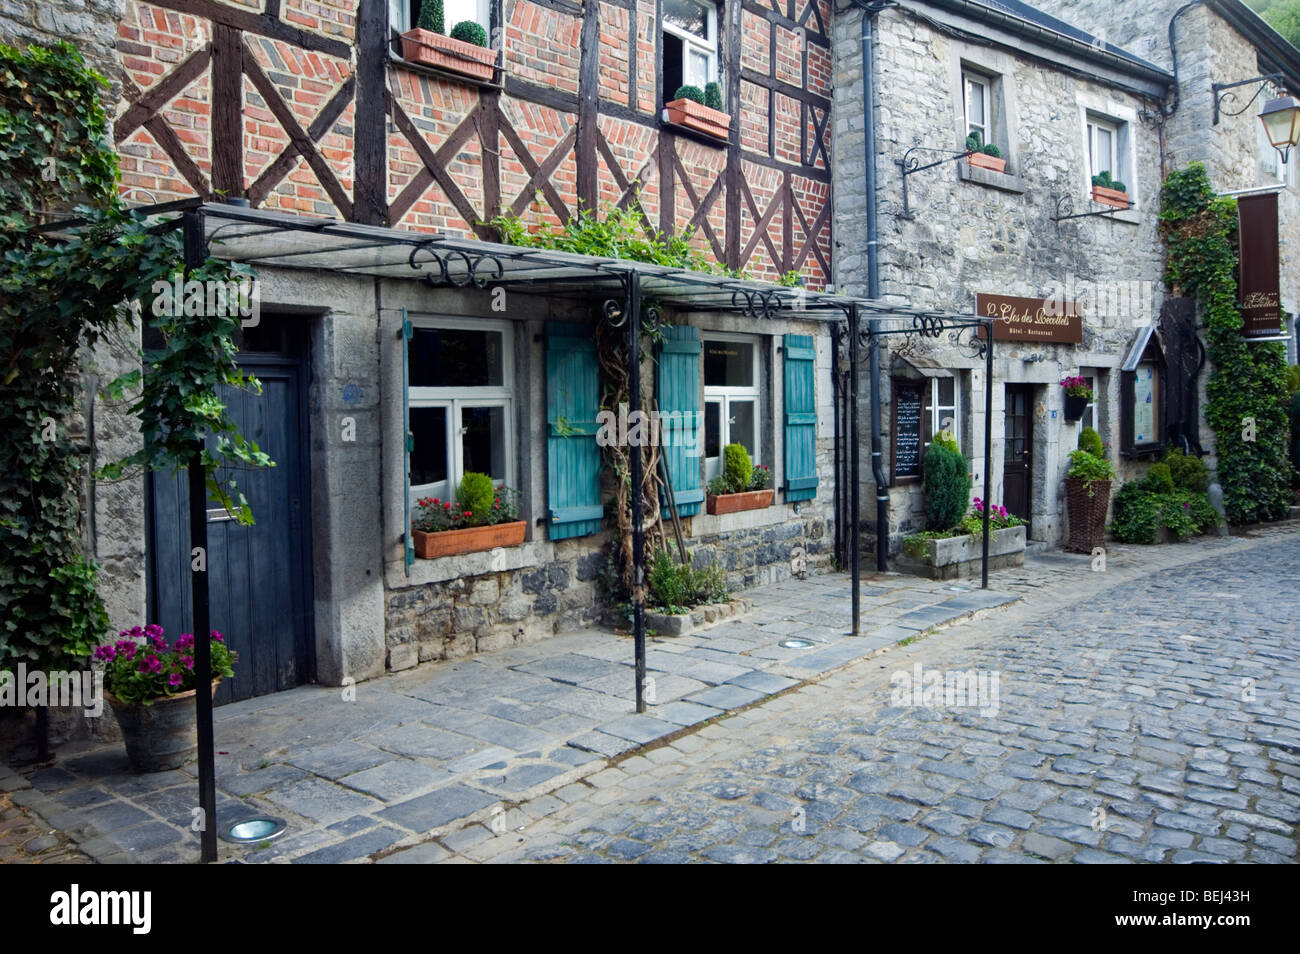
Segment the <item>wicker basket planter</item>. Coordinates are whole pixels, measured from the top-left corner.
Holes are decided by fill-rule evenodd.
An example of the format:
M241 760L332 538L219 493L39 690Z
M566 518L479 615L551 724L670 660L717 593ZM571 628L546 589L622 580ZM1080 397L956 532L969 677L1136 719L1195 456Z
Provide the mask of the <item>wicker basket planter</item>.
M524 520L493 525L432 532L413 531L413 544L416 555L424 559L429 559L493 549L497 547L516 546L523 542L527 525Z
M1092 188L1092 198L1095 203L1123 209L1129 208L1130 204L1128 193L1122 191L1095 185Z
M497 51L427 30L416 28L401 35L403 58L409 62L425 65L461 74L478 80L492 81L497 55Z
M1107 514L1109 507L1111 480L1092 481L1090 494L1089 482L1076 478L1065 479L1069 530L1066 549L1076 552L1092 553L1093 549L1104 544Z

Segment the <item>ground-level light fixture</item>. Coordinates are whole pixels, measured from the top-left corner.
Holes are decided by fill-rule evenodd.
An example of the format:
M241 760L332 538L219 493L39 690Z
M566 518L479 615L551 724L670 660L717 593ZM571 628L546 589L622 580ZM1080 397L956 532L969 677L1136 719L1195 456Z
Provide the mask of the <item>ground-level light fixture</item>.
M782 648L793 649L801 649L810 648L814 645L812 641L796 638L789 638L778 643Z
M244 818L229 824L221 830L221 838L228 842L239 844L256 844L277 838L287 830L287 824L284 819L267 816L257 816Z
M1259 116L1271 144L1280 153L1282 164L1288 161L1290 149L1300 143L1300 102L1295 97L1285 95L1267 101Z

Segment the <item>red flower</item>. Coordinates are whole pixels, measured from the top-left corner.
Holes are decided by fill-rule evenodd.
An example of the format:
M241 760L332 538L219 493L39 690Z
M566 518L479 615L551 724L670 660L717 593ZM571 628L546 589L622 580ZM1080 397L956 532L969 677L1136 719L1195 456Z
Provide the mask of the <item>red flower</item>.
M472 511L467 510L463 512L462 516L467 518L472 516Z
M446 510L450 510L451 502L446 502L448 503L444 503L444 509Z

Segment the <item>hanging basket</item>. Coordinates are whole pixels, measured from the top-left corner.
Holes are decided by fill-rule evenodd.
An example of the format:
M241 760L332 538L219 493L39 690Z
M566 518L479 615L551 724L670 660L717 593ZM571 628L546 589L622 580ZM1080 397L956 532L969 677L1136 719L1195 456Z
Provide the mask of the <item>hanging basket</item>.
M1064 397L1064 412L1065 420L1069 423L1075 423L1080 421L1086 409L1089 400L1087 397L1067 395Z
M1069 529L1067 549L1076 552L1090 553L1096 548L1104 545L1107 513L1109 505L1111 480L1086 481L1074 477L1065 480Z

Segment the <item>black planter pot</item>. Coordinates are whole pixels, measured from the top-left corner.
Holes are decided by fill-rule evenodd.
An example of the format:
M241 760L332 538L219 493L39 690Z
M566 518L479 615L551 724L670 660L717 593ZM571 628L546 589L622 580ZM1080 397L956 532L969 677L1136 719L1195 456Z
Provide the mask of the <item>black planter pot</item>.
M1081 420L1088 403L1088 398L1084 397L1066 395L1064 410L1065 420L1069 423L1075 423Z

